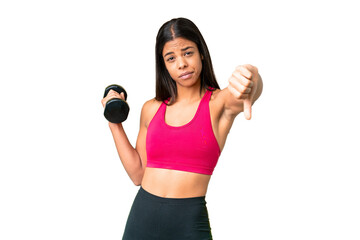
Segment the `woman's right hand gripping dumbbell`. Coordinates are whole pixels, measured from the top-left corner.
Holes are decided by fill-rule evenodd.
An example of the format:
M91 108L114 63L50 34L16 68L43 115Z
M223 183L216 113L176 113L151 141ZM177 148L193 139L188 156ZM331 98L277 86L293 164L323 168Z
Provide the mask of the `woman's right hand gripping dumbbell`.
M118 85L114 84L107 87L106 87L103 99L101 101L104 108L104 115L106 119L110 122L115 123L120 123L126 120L129 112L129 107L127 103L126 104L127 94L125 90L125 89Z

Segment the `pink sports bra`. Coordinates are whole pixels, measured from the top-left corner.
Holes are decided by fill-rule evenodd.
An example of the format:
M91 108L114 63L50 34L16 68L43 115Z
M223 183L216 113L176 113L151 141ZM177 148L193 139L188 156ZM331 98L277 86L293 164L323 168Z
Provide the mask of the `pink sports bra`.
M208 89L201 100L196 113L192 120L185 125L177 127L166 124L165 119L165 113L168 101L163 102L148 126L146 140L147 162L147 167L156 168L170 169L203 174L212 175L214 169L216 165L221 152L217 141L213 132L210 115L209 104L212 92Z

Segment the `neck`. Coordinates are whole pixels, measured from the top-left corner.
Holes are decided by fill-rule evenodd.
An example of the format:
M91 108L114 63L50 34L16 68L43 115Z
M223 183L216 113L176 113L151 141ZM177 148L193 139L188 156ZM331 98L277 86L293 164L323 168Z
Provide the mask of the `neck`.
M205 91L205 89L201 89L201 93L200 90L200 82L195 86L189 87L185 87L177 85L177 97L175 101L176 102L184 102L184 101L188 102L192 102L197 101L202 98L203 95Z

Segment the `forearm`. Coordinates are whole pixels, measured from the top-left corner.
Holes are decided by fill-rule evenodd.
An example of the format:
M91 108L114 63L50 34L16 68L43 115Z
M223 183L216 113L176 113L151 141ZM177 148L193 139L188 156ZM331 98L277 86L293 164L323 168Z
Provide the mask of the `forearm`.
M121 161L127 173L135 185L140 185L144 171L139 153L136 150L130 143L122 126L122 124L115 124L109 122L109 126L114 139L117 151Z

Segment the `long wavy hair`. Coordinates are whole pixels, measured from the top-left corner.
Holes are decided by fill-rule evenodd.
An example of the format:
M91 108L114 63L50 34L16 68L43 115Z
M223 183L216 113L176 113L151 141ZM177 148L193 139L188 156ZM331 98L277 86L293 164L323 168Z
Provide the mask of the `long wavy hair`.
M218 89L220 88L217 82L213 69L210 53L203 37L196 25L188 19L184 18L175 18L163 24L159 30L156 39L155 53L156 61L156 95L155 99L159 101L163 101L170 98L170 103L177 98L177 89L176 82L171 77L166 68L162 53L165 44L169 41L173 40L178 37L181 37L193 42L197 45L199 52L202 57L202 71L200 75L201 81L200 93L204 88L211 90Z

